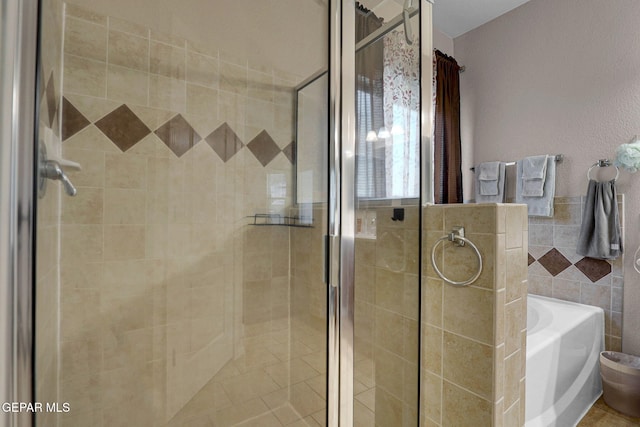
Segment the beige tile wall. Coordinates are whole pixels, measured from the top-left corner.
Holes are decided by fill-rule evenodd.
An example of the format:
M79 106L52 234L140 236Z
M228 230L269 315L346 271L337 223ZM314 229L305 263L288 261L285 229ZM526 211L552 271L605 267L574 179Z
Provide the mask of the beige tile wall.
M414 425L417 418L418 396L419 308L419 206L404 206L405 221L393 221L393 207L366 208L365 211L376 211L376 238L356 238L355 253L355 326L354 425L389 425L406 426Z
M377 236L373 239L355 239L355 273L354 426L416 425L417 411L419 333L418 329L419 207L405 206L405 222L391 221L393 207L368 208L376 212L377 222ZM317 350L314 367L326 369L326 286L324 282L324 256L323 237L326 232L326 207L315 206L313 228L296 228L291 230L291 277L292 341L299 341ZM323 382L317 391L322 397L326 396L326 387ZM292 365L292 376L300 369Z
M594 282L573 265L559 273L554 276L538 262L530 263L529 268L529 293L600 307L605 311L605 346L608 350L621 351L624 274L624 255L615 260L607 261L611 266L610 273ZM576 254L576 247L580 229L584 201L584 197L557 197L554 201L555 214L553 218L544 218L530 217L529 222L529 253L537 260L550 250L555 248L572 264L579 262L584 257ZM623 195L618 195L618 207L620 214L623 242L624 238L625 203Z
M527 272L526 268L528 227L525 205L431 205L425 208L423 226L423 250L422 319L421 426L509 426L524 425L524 415ZM436 241L455 226L464 226L467 238L477 245L484 262L483 270L476 282L466 287L455 287L444 282L435 272L430 262L431 250ZM456 247L448 243L437 245L436 260L443 273L452 280L461 281L471 276L478 266L471 248Z
M292 358L297 354L303 354L302 358L305 364L291 364L290 382L293 386L308 369L305 365L309 365L319 373L311 382L307 381L317 396L311 394L313 405L305 404L303 397L293 398L294 391L293 387L291 405L301 416L315 416L311 425L324 425L326 408L327 336L327 291L324 275L324 237L327 233L326 206L318 204L313 207L313 220L310 228L290 228L290 235L290 298ZM310 395L307 389L303 388L306 395Z
M59 402L58 389L59 385L58 368L60 357L58 344L60 311L57 303L60 291L60 272L58 264L60 231L60 216L59 212L61 192L60 184L49 181L47 185L47 192L43 198L38 199L38 205L36 223L37 232L35 277L36 281L35 334L35 400L41 402ZM49 156L56 157L61 152L60 139L60 114L61 67L62 3L56 0L47 0L42 3L41 38L42 47L40 57L42 64L39 70L41 85L39 93L40 97L39 134L41 139L46 139ZM36 414L37 425L58 426L58 418L56 413L41 412Z
M224 162L205 141L199 141L179 158L153 132L124 152L92 124L63 142L63 156L82 164L84 170L69 175L78 188L78 196L63 199L61 218L61 394L73 409L64 418L64 426L165 425L230 359L250 368L257 353L248 350L247 339L257 340L260 334L288 327L288 296L289 240L287 228L250 228L247 216L291 204L291 162L281 152L265 168L246 147ZM280 149L292 141L292 89L298 77L219 52L217 47L202 47L171 35L159 34L138 25L67 4L64 40L64 96L92 123L124 104L152 131L179 112L202 138L226 122L245 144L266 128ZM267 186L271 175L284 175L285 195Z

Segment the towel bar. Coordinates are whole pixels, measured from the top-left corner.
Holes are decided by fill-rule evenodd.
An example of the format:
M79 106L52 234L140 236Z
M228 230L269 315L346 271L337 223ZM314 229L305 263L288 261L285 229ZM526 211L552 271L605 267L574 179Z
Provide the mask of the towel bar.
M564 160L564 155L562 154L558 154L554 156L555 158L556 163L562 163ZM514 161L510 161L512 162L504 162L506 166L511 166L516 165L516 162ZM474 172L475 172L475 167L471 167L470 170Z

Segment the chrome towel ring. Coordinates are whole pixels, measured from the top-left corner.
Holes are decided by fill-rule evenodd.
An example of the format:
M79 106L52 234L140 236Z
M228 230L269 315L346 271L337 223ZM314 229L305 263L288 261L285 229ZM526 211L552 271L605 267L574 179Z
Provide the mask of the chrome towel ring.
M449 284L460 287L468 286L477 280L481 273L483 268L483 264L482 257L476 245L468 239L464 237L464 227L454 227L450 233L438 239L434 244L431 251L431 263L435 271L439 277ZM446 240L451 241L454 245L462 247L467 243L474 251L478 260L478 271L469 279L462 281L454 281L444 276L444 275L437 266L435 256L436 249L439 243Z
M590 176L590 173L594 167L607 167L614 166L616 169L616 175L613 181L617 181L619 176L619 171L620 173L618 166L616 166L608 159L600 159L589 168L587 172L587 177L588 181L592 179Z

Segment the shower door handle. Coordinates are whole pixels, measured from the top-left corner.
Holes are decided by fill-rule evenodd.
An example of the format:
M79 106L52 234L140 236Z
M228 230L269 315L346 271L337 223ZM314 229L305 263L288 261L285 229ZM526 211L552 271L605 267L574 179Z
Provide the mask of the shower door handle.
M49 160L47 157L47 152L45 143L40 140L39 148L38 171L38 197L43 198L46 191L46 186L47 180L56 180L61 181L66 193L70 196L74 196L77 194L77 190L66 175L59 162L54 160ZM79 165L73 162L64 161L72 167L79 168Z
M66 193L70 196L74 196L77 194L77 190L75 187L66 175L58 162L53 160L47 160L43 162L41 172L41 177L45 179L58 180L62 182L64 188Z

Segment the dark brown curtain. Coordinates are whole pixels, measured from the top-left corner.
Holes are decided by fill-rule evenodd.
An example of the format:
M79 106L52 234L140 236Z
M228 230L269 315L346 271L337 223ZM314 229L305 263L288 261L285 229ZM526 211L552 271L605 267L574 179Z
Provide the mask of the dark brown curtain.
M460 96L459 73L460 68L455 59L435 50L435 110L434 133L434 183L435 203L443 204L452 203L463 203L461 160L460 113Z
M386 196L385 160L385 150L384 141L366 141L367 136L370 131L378 132L380 128L384 126L383 79L384 56L383 41L379 40L356 53L356 191L358 197L379 198ZM377 29L382 26L382 19L377 17L374 13L357 3L356 20L356 42L360 41Z

